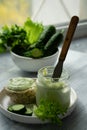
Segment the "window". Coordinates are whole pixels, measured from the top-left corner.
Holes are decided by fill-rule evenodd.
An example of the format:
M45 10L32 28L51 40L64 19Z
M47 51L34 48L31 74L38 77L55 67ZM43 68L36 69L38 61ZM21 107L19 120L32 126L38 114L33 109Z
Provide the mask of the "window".
M86 14L87 10L86 6L87 4L87 0L74 0L76 1L72 0L52 0L54 1L48 0L38 0L38 3L37 0L33 0L33 13L32 11L33 15L33 16L34 20L38 21L42 21L45 25L50 24L56 24L60 23L59 24L63 23L68 22L73 15L76 15L80 17L80 21L81 20L87 19L87 12ZM36 12L36 15L34 15L35 14Z
M77 28L76 35L74 36L79 37L87 36L87 12L86 14L87 10L86 6L87 4L87 0L74 0L76 1L72 0L53 0L55 1L47 0L38 0L38 3L37 0L33 0L32 9L33 7L32 17L35 21L39 21L44 23L44 25L52 24L56 24L54 25L59 29L63 28L66 29L67 29L68 25L68 23L73 15L75 15L79 16L80 20L79 27Z
M27 0L0 0L0 25L7 24L14 24L12 23L22 24L26 18L27 17L31 15L31 1Z
M0 25L2 26L4 24L23 24L27 17L31 17L34 21L42 22L44 25L53 24L56 26L64 28L66 28L66 26L70 20L70 18L74 15L75 15L79 16L80 20L81 21L83 21L79 24L80 26L79 31L76 32L81 36L85 34L83 33L87 34L87 10L86 6L87 4L87 0L53 0L0 0ZM84 28L84 32L83 30Z
M47 25L48 24L55 24L67 22L69 21L71 16L73 15L77 15L79 16L81 20L86 19L87 19L87 11L86 7L87 3L87 0L55 0L0 0L0 25L10 23L15 23L22 24L25 20L26 18L30 16L33 20L43 22L43 24Z

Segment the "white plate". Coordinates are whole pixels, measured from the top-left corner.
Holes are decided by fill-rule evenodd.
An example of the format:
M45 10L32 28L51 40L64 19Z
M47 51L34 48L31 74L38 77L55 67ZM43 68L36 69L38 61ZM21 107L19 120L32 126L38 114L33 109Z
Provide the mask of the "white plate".
M8 111L7 108L11 103L10 98L5 94L4 89L0 92L0 111L7 117L12 120L23 123L34 124L46 123L49 121L43 121L38 118L35 116L26 116L13 113ZM64 118L69 115L71 114L71 113L74 109L76 105L77 97L77 95L73 88L71 88L70 104L70 105L67 112L62 118Z

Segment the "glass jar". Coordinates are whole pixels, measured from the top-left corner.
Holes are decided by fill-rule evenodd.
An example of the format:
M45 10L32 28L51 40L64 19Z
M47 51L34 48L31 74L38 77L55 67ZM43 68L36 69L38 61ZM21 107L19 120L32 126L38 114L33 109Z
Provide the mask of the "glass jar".
M61 78L57 79L59 78L53 79L52 76L54 69L54 67L52 67L48 66L48 67L41 68L38 72L38 74L36 82L37 86L36 97L36 101L37 105L39 105L42 98L43 99L44 99L48 101L56 102L63 107L68 107L70 103L70 88L68 84L68 76L67 74L63 72L61 76Z

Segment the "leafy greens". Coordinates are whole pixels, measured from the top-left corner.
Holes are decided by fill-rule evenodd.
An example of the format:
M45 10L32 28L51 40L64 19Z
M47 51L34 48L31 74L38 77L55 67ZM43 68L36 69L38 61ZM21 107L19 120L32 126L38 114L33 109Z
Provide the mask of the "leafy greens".
M20 46L20 48L26 50L27 46L29 49L30 44L32 44L38 39L40 35L43 30L43 28L44 28L42 24L38 23L34 23L30 18L26 18L28 19L25 21L23 26L13 25L9 26L5 25L3 26L1 31L0 34L0 53L1 53L7 50L7 47L10 47L12 50L16 45L17 47Z
M61 106L55 102L50 101L52 102L50 102L44 99L41 99L41 101L39 105L40 106L35 107L34 111L35 115L44 121L45 120L49 120L54 123L59 123L57 124L62 125L62 122L60 117L66 113L67 109L65 106L65 108Z
M63 32L61 31L56 31L56 29L54 25L43 26L43 24L35 22L34 22L29 18L28 17L22 26L14 25L9 26L5 25L3 26L1 31L0 34L0 54L8 49L9 49L15 53L16 54L27 57L35 58L39 58L49 56L53 54L58 51L58 47L61 42L63 39Z

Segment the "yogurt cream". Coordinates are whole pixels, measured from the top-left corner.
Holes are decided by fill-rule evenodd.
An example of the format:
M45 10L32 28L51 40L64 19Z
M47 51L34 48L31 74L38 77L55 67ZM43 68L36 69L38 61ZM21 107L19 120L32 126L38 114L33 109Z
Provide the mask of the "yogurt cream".
M38 71L38 77L36 82L37 86L36 97L36 101L38 105L40 104L40 100L43 99L54 102L58 102L56 103L62 106L63 107L67 107L65 108L69 107L70 101L70 92L71 90L68 83L68 79L65 78L67 77L63 77L59 79L56 79L56 81L52 79L53 68L51 67L46 67L48 68L43 68Z

